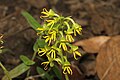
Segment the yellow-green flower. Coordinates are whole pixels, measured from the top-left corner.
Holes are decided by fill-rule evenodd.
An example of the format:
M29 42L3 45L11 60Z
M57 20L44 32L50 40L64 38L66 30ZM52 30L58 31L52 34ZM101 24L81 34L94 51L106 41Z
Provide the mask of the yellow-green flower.
M56 38L57 31L53 30L52 30L47 33L50 35L51 35L51 40L54 40L55 42Z
M44 33L42 32L46 30L43 28L38 28L36 29L40 32L37 32L37 35L40 35L42 33Z
M41 13L45 15L43 16L44 15L40 16L40 18L49 17L49 13L45 7Z
M53 59L53 57L52 59L49 55L47 56L48 60L49 61L43 62L40 64L45 66L44 69L47 70L48 68L49 63L51 68L52 67L54 66Z
M81 26L76 23L74 24L73 25L73 26L74 35L75 37L77 32L80 36L82 30Z
M67 29L69 30L65 31L66 35L66 40L70 42L74 42L74 38L72 36L73 32L72 29Z
M55 20L46 20L47 23L48 21L47 26L52 26L49 28L52 28L55 23Z
M45 55L48 51L49 50L46 46L43 48L39 48L38 51L38 55L41 56Z
M70 42L74 42L74 40L72 36L73 35L67 34L66 36L66 40Z
M81 53L77 51L73 51L74 58L77 60L76 55L81 56Z
M46 35L48 36L43 36L43 38L47 39L44 41L49 43L47 44L50 45L52 41L52 39L50 35Z
M45 7L41 13L44 15L39 17L41 18L50 17L56 16L60 16L56 14L55 13L51 8L48 12Z
M47 39L44 41L49 43L49 45L50 45L53 39L54 42L56 39L57 31L53 30L49 31L48 30L48 35L47 36L43 36L43 38Z
M63 42L61 42L59 46L60 49L62 47L64 51L67 51L67 47L65 43Z
M53 60L56 61L60 66L62 63L62 61L60 57L56 58Z
M48 66L50 62L48 61L44 62L43 62L40 64L45 66L44 69L47 70L48 68Z
M72 69L70 67L70 63L69 62L65 62L62 68L63 68L63 74L67 74L67 73L72 75Z
M70 52L73 53L75 59L77 60L76 55L81 56L81 53L76 50L78 50L78 46L72 46Z
M65 66L63 70L63 74L67 74L67 73L72 75L72 68L71 70L70 66Z
M55 60L56 56L56 50L54 49L51 49L47 54L47 56L50 55L52 59L53 57Z
M64 51L67 51L66 41L67 42L64 37L62 39L61 37L59 48L61 48L62 47Z

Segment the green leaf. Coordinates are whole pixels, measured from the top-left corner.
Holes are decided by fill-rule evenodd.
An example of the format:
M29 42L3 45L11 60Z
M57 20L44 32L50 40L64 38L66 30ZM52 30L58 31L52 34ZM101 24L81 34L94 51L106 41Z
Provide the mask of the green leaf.
M20 58L23 62L25 65L30 65L28 66L35 64L35 62L31 60L27 57L23 55L21 55Z
M42 48L47 44L44 39L42 39L38 38L35 43L33 47L33 49L36 53L38 49L38 48Z
M28 12L24 11L22 11L22 14L26 19L33 29L37 31L37 28L42 28L42 26L31 16Z
M33 46L34 53L35 52L37 52L39 47L38 44L38 42L37 39Z
M44 80L46 78L48 80L52 80L51 76L45 71L41 68L39 67L37 67L37 71L41 76Z
M42 48L47 44L44 39L40 39L40 37L37 41L38 44L40 48Z
M54 73L55 73L59 80L62 80L62 75L59 70L59 68L55 65L53 68Z
M19 65L10 71L7 73L9 73L9 77L12 78L14 78L22 74L27 71L30 67L31 66L28 66L23 63ZM3 80L9 80L6 74L2 79Z

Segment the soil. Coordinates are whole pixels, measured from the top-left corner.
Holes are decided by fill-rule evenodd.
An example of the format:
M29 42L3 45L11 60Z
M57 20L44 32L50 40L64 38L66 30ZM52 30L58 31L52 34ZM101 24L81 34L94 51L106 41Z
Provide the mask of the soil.
M76 41L89 38L92 37L104 35L107 36L112 36L119 35L120 33L120 7L120 0L52 0L54 1L48 0L0 0L0 34L2 34L5 36L3 37L4 43L4 48L6 49L4 53L0 54L0 60L8 70L10 70L14 68L16 66L21 63L21 61L19 57L21 55L26 55L30 58L32 57L33 51L32 47L36 39L37 38L36 33L30 26L25 19L21 14L21 11L24 10L28 11L39 23L43 23L42 22L39 18L39 17L41 14L42 9L45 8L50 9L50 8L54 9L57 13L62 15L65 16L70 16L83 27L82 36L76 38ZM81 76L84 77L80 80L94 80L99 80L99 79L94 68L95 68L95 64L96 54L85 54L81 59L80 57L80 61L75 63L78 68L81 72ZM0 80L4 74L1 68L0 69ZM20 75L17 79L14 80L20 80L24 78L24 75ZM80 79L75 78L75 80L79 80L81 79L79 78Z

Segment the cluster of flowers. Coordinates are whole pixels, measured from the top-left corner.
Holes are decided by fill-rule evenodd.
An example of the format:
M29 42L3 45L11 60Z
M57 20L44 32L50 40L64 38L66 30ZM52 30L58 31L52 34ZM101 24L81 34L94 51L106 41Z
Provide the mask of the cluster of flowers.
M52 10L51 9L48 11L45 9L44 8L42 12L40 12L44 15L39 17L45 20L45 21L42 28L37 28L38 32L37 34L41 37L39 38L44 39L47 44L42 48L39 48L38 51L39 56L41 56L46 55L46 56L48 59L48 61L40 63L45 66L44 69L46 70L49 64L52 68L54 66L54 62L56 62L62 66L63 72L65 74L71 74L72 76L72 68L71 70L70 65L71 65L67 58L67 54L73 54L75 59L77 59L76 56L81 56L80 52L78 51L78 47L71 44L71 42L74 42L74 40L73 36L76 36L78 33L80 36L82 29L80 25L74 22L74 20L70 17L66 17L60 16L57 14Z

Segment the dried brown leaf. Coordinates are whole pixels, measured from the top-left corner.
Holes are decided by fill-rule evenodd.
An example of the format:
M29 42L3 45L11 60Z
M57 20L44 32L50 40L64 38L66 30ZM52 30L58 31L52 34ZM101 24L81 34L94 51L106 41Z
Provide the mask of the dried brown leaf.
M74 45L79 46L81 46L86 52L91 53L97 53L103 44L111 38L112 37L104 36L97 36L99 37L95 37L84 40L79 41L74 43Z
M117 36L113 37L101 47L100 51L97 57L96 66L97 73L100 79L101 80L119 80L120 78L120 36Z

